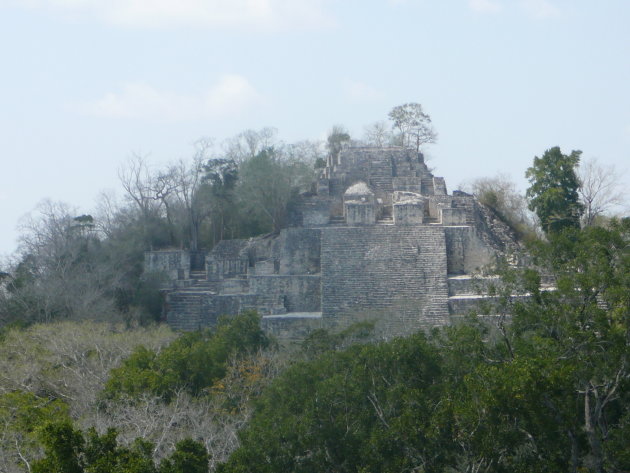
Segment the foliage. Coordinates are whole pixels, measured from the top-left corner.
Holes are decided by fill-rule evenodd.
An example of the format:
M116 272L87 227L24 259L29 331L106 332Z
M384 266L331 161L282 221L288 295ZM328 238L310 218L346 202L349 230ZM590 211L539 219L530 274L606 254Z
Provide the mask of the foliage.
M117 441L117 433L115 429L110 429L100 436L93 428L84 433L75 429L70 422L57 422L48 424L42 428L40 435L45 451L45 456L32 464L32 473L197 473L206 472L208 467L208 454L203 445L190 439L185 439L178 443L173 454L156 466L151 455L154 445L139 438L129 447L120 446Z
M531 184L526 193L529 203L529 209L535 212L540 220L543 229L546 234L556 233L567 228L580 228L580 217L583 212L583 206L580 202L578 191L580 184L575 170L579 164L581 151L572 151L570 155L563 155L559 147L554 147L545 151L542 157L535 157L532 167L528 168L526 176Z
M389 112L388 117L392 121L393 127L399 133L398 138L402 146L415 148L418 152L423 144L434 143L437 138L437 134L433 128L430 116L424 112L421 104L417 103L407 103L395 107Z
M605 228L591 228L549 234L549 242L538 242L531 250L536 266L524 269L504 268L502 278L490 291L495 295L497 314L512 314L510 321L499 315L491 324L472 319L434 333L430 341L420 334L375 345L353 346L342 351L326 352L308 362L297 363L276 378L256 403L252 420L241 434L241 446L218 470L222 472L325 471L428 471L549 472L564 471L615 472L629 470L630 407L630 219ZM324 347L336 345L330 335L320 334L309 344Z
M340 331L333 332L325 329L317 329L310 332L301 344L301 352L308 358L314 358L329 351L344 349L356 343L367 343L373 340L375 323L372 321L365 321L352 324Z
M287 210L290 203L300 190L304 190L305 185L310 183L314 173L314 169L304 163L297 161L286 161L278 151L273 148L267 148L241 164L240 171L241 178L237 190L240 202L246 218L244 223L249 227L249 235L266 231L279 231L286 223Z
M308 363L299 363L282 374L261 397L252 421L241 437L243 445L219 471L388 471L405 471L436 441L420 433L435 406L428 391L422 388L432 385L439 376L437 358L421 334L407 339L400 339L388 344L350 347L347 351L330 353ZM408 435L407 429L413 429L417 434L412 436Z
M232 356L237 356L269 346L269 341L261 329L258 315L254 312L249 311L232 318L224 318L220 321L216 331L204 330L186 333L159 352L140 346L117 368L113 369L104 389L104 395L108 398L116 398L124 395L137 396L143 393L149 393L159 396L168 401L174 397L178 391L184 390L195 396L199 396L212 386L214 382L225 375L228 362Z
M111 369L117 366L141 343L153 350L157 350L175 338L175 333L165 326L143 327L125 330L123 326L92 322L60 322L48 324L37 324L24 329L15 327L5 331L0 343L0 370L3 374L0 380L0 393L8 394L17 391L23 391L46 398L67 400L72 414L77 417L85 415L93 408L98 394L102 389Z
M185 439L177 443L175 450L171 456L160 463L160 473L207 473L208 469L208 455L206 450L202 444L191 439Z
M18 465L28 467L28 458L34 457L39 451L39 442L37 438L38 428L45 423L65 419L69 420L68 407L65 403L59 400L39 397L30 392L12 391L0 395L0 452L0 471L11 471L17 469Z
M350 143L350 136L347 130L342 125L334 125L330 132L328 134L326 144L331 163L338 164L339 153Z
M506 176L500 174L492 178L480 178L473 181L471 185L472 192L480 203L488 207L521 238L533 237L535 233L534 226L528 213L526 200L516 189L515 184Z

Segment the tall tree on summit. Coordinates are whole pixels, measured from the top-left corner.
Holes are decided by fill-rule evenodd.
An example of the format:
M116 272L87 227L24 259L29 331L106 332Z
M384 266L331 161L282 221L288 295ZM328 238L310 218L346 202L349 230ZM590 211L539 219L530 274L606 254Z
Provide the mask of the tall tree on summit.
M415 147L416 151L419 151L421 146L428 143L436 143L437 135L433 128L430 116L423 111L421 103L407 103L394 107L388 114L389 119L393 122L393 128L399 132L398 136L402 146L411 148Z
M541 158L535 156L533 166L527 169L526 176L531 184L525 193L529 201L529 209L536 213L540 220L543 229L546 234L556 233L567 228L580 228L580 218L583 212L584 206L580 203L578 191L580 183L575 170L579 164L581 151L572 151L570 155L563 155L559 147L553 147L545 152Z

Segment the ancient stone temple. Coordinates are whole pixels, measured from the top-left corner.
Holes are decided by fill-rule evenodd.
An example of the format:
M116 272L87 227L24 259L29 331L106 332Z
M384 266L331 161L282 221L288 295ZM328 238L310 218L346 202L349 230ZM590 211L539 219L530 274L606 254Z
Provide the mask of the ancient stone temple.
M330 159L312 193L304 194L291 211L289 226L278 233L249 239L222 241L203 258L183 251L146 252L146 269L166 271L172 281L166 292L166 319L173 328L188 330L214 325L219 316L255 308L263 317L263 327L279 337L301 337L314 328L342 327L358 320L375 320L378 328L392 334L404 333L421 328L448 324L453 318L468 311L479 297L471 283L471 276L493 260L496 255L509 253L517 247L510 230L470 195L458 191L448 194L444 179L433 175L427 167L422 154L403 148L348 148L334 160Z

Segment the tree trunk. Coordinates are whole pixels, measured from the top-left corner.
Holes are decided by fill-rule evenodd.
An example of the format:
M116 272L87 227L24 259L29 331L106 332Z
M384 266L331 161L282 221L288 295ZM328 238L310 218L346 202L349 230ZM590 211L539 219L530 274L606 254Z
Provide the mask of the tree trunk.
M592 457L592 464L591 469L596 473L603 473L603 460L601 440L596 430L591 407L591 401L590 399L592 388L588 385L585 390L584 410L585 420L585 429ZM597 405L595 409L597 410Z

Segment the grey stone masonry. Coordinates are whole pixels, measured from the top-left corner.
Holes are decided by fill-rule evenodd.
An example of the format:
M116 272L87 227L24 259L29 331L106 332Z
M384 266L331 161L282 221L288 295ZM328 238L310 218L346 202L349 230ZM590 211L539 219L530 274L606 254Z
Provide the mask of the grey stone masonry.
M160 272L164 274L172 281L189 279L191 267L191 261L190 254L187 250L171 249L172 250L152 251L145 252L144 265L145 272Z
M448 323L448 308L447 263L444 228L435 226L374 226L370 227L352 227L324 230L322 237L322 316L336 321L343 326L358 316L365 317L388 318L387 330L393 333L402 333L406 331Z
M401 148L350 148L342 151L335 161L331 159L310 192L302 195L289 209L289 226L277 233L244 240L221 241L204 258L181 251L146 252L146 270L162 270L172 280L165 296L167 322L178 330L192 330L215 325L219 317L255 308L262 316L262 328L281 339L300 339L316 328L341 328L360 320L373 320L382 334L397 335L450 323L452 318L473 311L480 301L488 301L485 282L479 292L473 292L473 276L499 255L507 255L520 248L512 232L487 209L476 202L473 196L459 191L448 194L444 179L429 172L421 153Z

